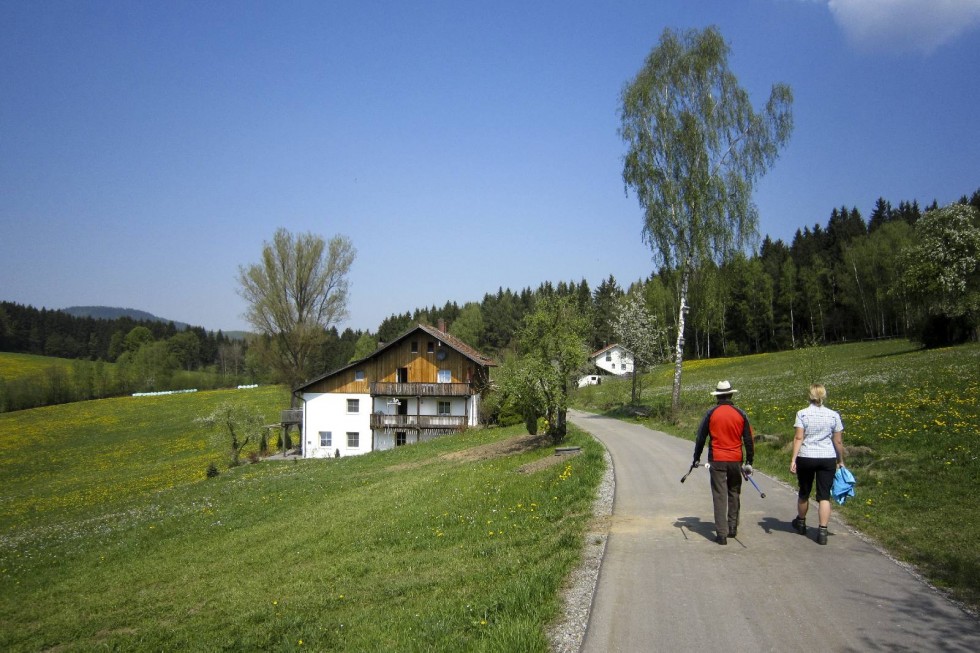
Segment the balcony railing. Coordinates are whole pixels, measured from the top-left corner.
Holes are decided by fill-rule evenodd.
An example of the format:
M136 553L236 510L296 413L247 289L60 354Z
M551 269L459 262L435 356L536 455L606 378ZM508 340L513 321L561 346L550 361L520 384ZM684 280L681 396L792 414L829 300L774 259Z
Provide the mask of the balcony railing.
M388 415L375 413L371 415L370 426L372 430L379 430L384 429L395 430L434 429L461 430L467 427L467 417L459 415L452 416L448 415Z
M471 385L467 383L409 383L371 382L370 387L370 393L374 396L410 396L449 397L467 397L471 395Z
M303 419L303 409L286 409L281 411L281 424L301 424Z

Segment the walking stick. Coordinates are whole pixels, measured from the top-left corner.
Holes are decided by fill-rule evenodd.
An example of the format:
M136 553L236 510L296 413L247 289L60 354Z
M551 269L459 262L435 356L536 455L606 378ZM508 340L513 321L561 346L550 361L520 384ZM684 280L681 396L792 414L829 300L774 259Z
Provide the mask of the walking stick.
M751 475L742 473L743 475L755 488L760 494L762 499L766 498L766 494L761 490L754 480Z
M692 463L692 464L688 471L680 480L681 483L684 483L687 478L694 469L700 465L700 463L696 461Z

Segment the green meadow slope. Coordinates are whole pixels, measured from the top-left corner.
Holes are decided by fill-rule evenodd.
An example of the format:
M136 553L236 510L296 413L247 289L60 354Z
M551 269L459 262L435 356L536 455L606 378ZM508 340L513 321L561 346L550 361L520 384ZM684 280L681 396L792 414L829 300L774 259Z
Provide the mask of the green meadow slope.
M518 429L488 429L357 457L311 461L273 460L228 469L193 420L228 398L244 398L273 420L289 397L283 388L271 388L90 401L0 415L0 649L7 651L68 650L248 650L547 651L545 625L558 614L560 585L579 557L592 499L604 469L600 445L575 432L569 440L584 447L581 455L560 458ZM222 474L209 479L204 472L210 462L218 462Z

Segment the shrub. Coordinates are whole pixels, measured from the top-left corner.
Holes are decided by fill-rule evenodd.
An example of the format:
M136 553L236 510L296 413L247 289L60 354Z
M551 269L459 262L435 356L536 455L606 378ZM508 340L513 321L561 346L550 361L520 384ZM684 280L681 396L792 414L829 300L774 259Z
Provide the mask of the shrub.
M208 466L206 472L206 478L213 478L219 475L220 473L216 465L212 461Z

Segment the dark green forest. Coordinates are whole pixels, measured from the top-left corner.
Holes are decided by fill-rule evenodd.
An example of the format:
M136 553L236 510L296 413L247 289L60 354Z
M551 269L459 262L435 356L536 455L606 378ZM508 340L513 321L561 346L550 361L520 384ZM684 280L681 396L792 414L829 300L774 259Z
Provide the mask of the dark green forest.
M899 337L934 346L976 339L980 315L980 268L975 244L980 238L980 189L954 203L968 207L957 228L968 232L962 240L957 232L924 233L919 222L932 211L943 213L935 201L923 210L916 201L901 201L895 206L880 197L867 219L854 207L833 208L826 223L798 229L789 244L765 236L750 255L742 254L721 265L707 265L696 271L692 280L685 340L685 358L705 358L775 351L817 344ZM108 375L103 364L114 363L112 376L84 391L42 402L49 403L141 391L164 390L192 382L205 387L229 387L240 383L279 382L250 352L250 336L241 340L193 326L180 328L172 322L82 317L0 301L0 351L59 357L101 364L98 374ZM586 280L549 282L517 291L502 288L486 293L481 301L460 305L456 301L392 314L378 326L376 333L330 328L307 373L311 376L337 369L391 341L419 322L436 325L443 320L452 334L487 354L500 356L511 349L519 327L542 296L572 297L589 324L586 342L594 351L617 340L612 324L626 294L642 296L647 309L672 339L676 336L679 279L675 269L659 269L648 278L622 284L611 275L592 289ZM9 383L6 410L24 407L11 404ZM931 237L935 245L922 250ZM951 269L960 276L949 279Z

